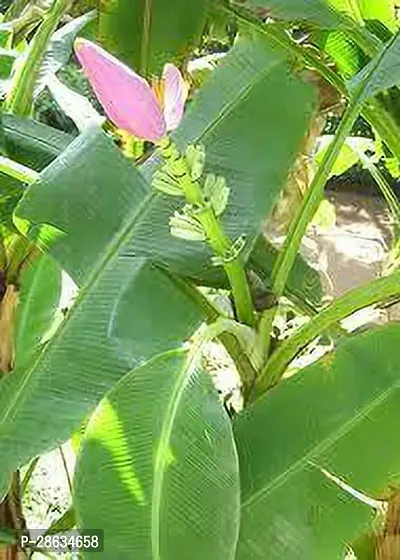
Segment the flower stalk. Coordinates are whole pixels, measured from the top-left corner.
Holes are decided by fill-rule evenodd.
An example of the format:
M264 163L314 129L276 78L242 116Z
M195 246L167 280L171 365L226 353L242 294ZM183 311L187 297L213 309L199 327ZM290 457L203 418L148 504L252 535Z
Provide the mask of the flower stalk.
M229 280L238 320L246 325L254 326L255 318L249 285L240 253L240 248L235 249L235 245L225 233L212 205L207 201L199 181L192 178L190 168L187 161L167 137L158 143L161 154L166 162L168 167L172 168L171 173L181 188L187 203L195 208L196 219L202 227L207 241L218 259L218 263L222 265Z

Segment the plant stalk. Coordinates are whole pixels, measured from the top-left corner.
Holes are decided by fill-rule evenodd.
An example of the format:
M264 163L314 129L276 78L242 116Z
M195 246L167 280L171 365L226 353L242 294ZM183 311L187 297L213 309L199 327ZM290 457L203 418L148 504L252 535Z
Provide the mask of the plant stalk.
M30 0L14 0L9 7L6 12L4 16L4 22L8 22L19 16L27 5L28 5L29 1Z
M345 112L332 142L329 146L326 153L304 198L303 203L298 212L290 227L282 250L279 254L272 275L272 291L278 299L283 295L284 290L289 274L293 265L304 234L309 224L318 208L323 196L325 185L329 177L335 162L356 120L360 110L360 100L364 88L360 87L358 92L348 106Z
M229 256L232 249L232 242L223 230L222 226L211 206L205 202L201 186L198 181L191 180L190 170L185 160L168 138L160 141L159 145L162 156L166 161L173 160L175 168L179 170L176 176L182 187L187 202L198 209L197 218L204 230L208 242L216 255L221 258L222 264L229 281L237 315L239 321L249 326L255 326L255 317L251 295L244 266L242 262L240 254Z
M400 204L391 186L388 182L386 178L377 165L374 164L371 160L362 150L358 150L352 147L353 151L356 153L364 167L369 171L382 194L387 204L392 216L395 226L396 231L398 232L400 228Z
M329 146L325 155L305 196L302 204L295 218L290 227L282 249L278 256L272 275L272 291L277 301L281 298L284 292L287 280L293 265L303 237L309 224L318 208L323 196L325 185L331 173L334 164L360 112L364 98L365 87L375 69L378 65L385 51L383 50L381 55L376 60L374 65L369 73L355 91L343 116L333 140ZM263 319L265 323L264 332L269 327L271 332L276 309L267 309ZM269 346L270 334L265 343L267 349ZM265 384L263 381L261 386L265 388ZM260 377L265 377L263 372Z
M375 35L369 31L365 25L361 25L354 20L350 17L345 17L344 31L348 33L351 37L358 45L368 56L372 58L376 56L383 47L381 40Z
M369 306L381 303L389 299L400 295L400 270L388 276L375 280L367 284L352 290L336 300L332 305L322 311L287 339L273 354L256 382L256 397L278 382L292 360L312 341L328 329L353 313Z
M356 89L341 120L333 140L329 146L325 155L305 196L302 204L290 228L282 250L279 255L272 274L272 293L279 299L283 294L286 283L301 243L302 238L322 199L325 185L331 173L334 164L361 110L364 99L365 88L387 49L383 49L367 75ZM386 48L397 38L395 36Z

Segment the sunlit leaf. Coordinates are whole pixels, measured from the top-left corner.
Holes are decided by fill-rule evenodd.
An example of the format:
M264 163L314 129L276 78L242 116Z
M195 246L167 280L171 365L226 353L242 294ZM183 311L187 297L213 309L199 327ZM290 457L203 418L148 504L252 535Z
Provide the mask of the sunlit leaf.
M106 533L104 557L112 559L117 557L162 558L174 560L178 558L228 560L234 558L240 517L238 464L230 423L206 372L197 369L196 362L185 354L174 352L162 356L126 376L103 400L92 417L83 440L74 481L78 520L81 527L102 527ZM102 508L96 507L100 499Z

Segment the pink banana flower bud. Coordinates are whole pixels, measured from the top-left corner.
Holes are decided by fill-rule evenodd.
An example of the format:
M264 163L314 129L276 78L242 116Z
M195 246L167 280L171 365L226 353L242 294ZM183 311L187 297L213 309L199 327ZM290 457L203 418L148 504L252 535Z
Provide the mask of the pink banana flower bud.
M87 40L77 39L75 43L75 51L80 64L107 116L116 126L128 132L138 138L156 143L164 137L168 131L173 130L178 127L183 116L184 108L188 93L188 89L179 70L172 64L165 64L161 80L155 81L152 88L146 80L99 46Z

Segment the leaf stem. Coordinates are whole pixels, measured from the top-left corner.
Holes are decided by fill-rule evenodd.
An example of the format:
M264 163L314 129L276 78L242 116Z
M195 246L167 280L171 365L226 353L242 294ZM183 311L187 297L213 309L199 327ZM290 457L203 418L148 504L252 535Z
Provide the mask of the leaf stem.
M255 326L255 317L251 295L245 270L240 253L236 255L232 254L232 241L225 233L220 222L211 206L205 202L201 185L190 178L190 170L186 161L167 137L159 142L160 151L166 161L173 160L175 168L179 168L178 176L187 202L198 209L197 218L204 230L208 242L216 255L220 258L230 284L238 320L249 326Z
M364 99L365 88L371 76L379 64L386 50L396 38L393 39L376 59L368 74L356 89L341 120L333 140L330 144L325 155L305 196L302 204L290 228L282 250L277 259L272 275L272 290L277 299L282 296L290 271L293 265L303 237L308 225L315 213L323 196L325 184L331 173L334 164L360 112Z
M73 490L71 478L67 462L64 451L62 447L63 446L59 446L59 450L61 458L61 459L65 473L66 478L70 494L72 497L73 491Z
M385 48L378 57L367 75L356 89L342 118L333 140L329 146L325 155L306 194L297 214L290 227L282 249L278 256L272 275L272 291L277 301L283 295L288 277L293 265L303 237L309 224L318 208L323 196L325 184L331 173L334 164L360 112L364 99L365 90L371 76L379 64L386 50ZM266 325L264 332L269 325L271 333L276 308L265 312L266 316L265 321ZM269 347L269 340L265 340L265 346ZM266 374L262 371L261 378L264 378ZM266 384L262 382L262 387L267 388ZM273 355L266 365L272 360Z
M381 40L375 35L369 31L365 25L361 25L350 17L344 17L344 28L343 30L351 35L351 37L366 54L372 58L376 56L383 47Z
M385 199L395 224L396 231L398 232L400 228L400 204L391 186L384 175L381 171L362 150L357 149L353 146L350 145L351 149L356 153L364 167L369 171Z
M388 276L375 280L367 284L349 291L327 308L322 311L287 339L274 353L259 377L256 384L256 395L259 395L278 382L292 360L311 342L328 329L353 313L366 307L383 302L393 297L400 295L400 270Z
M304 198L303 203L298 212L290 227L282 250L279 254L272 275L272 290L276 297L280 298L283 294L286 283L301 243L302 238L322 199L325 185L329 177L335 162L338 157L347 137L350 133L354 123L360 111L360 100L364 87L359 87L357 92L347 108L340 123L333 140L329 146L326 153Z
M243 347L240 340L236 338L235 333L229 332L221 332L218 337L221 343L223 344L236 366L243 385L244 393L253 387L257 372L247 352L247 345ZM202 310L205 316L206 322L209 324L216 322L220 317L229 318L221 314L220 310L206 297L197 288L187 281L164 270L164 274L168 275L170 281L178 285L180 289L184 290L199 306Z
M8 8L4 16L4 22L8 22L13 20L15 18L20 15L23 10L29 2L29 0L14 0Z
M35 457L30 463L21 482L20 492L22 497L25 493L34 471L40 459L40 457Z

